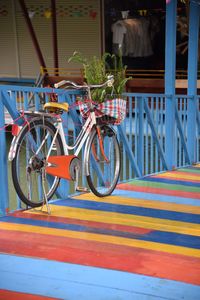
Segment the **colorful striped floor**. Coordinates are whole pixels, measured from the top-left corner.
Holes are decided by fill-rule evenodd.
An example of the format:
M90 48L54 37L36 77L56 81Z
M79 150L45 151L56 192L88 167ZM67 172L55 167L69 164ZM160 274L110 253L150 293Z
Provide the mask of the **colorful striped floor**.
M57 200L51 204L51 216L39 210L33 210L16 212L0 219L0 300L47 299L91 300L146 299L177 299L200 300L200 165L190 167L147 177L124 184L119 184L113 195L106 198L98 198L91 194L84 194L63 200Z

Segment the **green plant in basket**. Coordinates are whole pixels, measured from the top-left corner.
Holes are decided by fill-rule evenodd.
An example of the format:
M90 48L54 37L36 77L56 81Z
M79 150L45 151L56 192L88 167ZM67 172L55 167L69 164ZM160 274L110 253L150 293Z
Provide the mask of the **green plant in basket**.
M105 53L105 58L107 69L114 77L114 82L112 94L110 96L112 97L110 98L117 97L119 98L123 96L120 96L125 92L125 88L127 81L131 78L126 78L126 70L127 66L123 65L122 59L122 55L116 56L115 54Z
M112 99L116 97L121 97L121 95L125 90L126 81L130 79L125 77L126 70L126 66L123 66L122 60L121 56L117 57L116 55L111 55L110 53L106 53L100 58L94 56L89 59L85 58L80 52L74 52L72 56L68 61L71 62L76 62L82 64L84 73L84 78L87 84L98 84L102 83L106 81L109 75L114 75L114 83L112 87L108 87L98 88L91 91L92 99L96 102L100 102L98 103L104 102L106 98Z

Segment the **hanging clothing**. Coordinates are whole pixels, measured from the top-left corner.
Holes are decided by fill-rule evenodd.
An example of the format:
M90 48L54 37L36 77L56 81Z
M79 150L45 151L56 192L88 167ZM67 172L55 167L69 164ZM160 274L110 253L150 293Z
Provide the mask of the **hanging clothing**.
M111 30L112 28L113 36L113 44L117 44L122 45L125 33L127 32L127 30L125 26L122 22L119 21L113 24Z
M113 45L114 45L113 49L117 49L122 48L122 55L130 57L145 57L153 55L153 51L152 42L150 31L150 20L147 18L134 18L132 19L127 19L118 21L112 25L113 37ZM118 44L118 47L115 46Z

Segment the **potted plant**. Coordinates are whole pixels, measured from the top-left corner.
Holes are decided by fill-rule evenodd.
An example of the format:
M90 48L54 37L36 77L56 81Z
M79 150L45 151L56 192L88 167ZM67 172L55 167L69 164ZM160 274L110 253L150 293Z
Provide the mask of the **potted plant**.
M122 55L117 56L114 54L106 53L100 58L94 56L89 59L85 58L80 52L75 51L68 61L71 62L76 62L82 64L84 76L84 80L85 80L87 84L98 84L102 83L106 81L109 75L114 75L114 82L113 87L98 88L92 91L92 98L94 102L100 103L104 102L107 96L112 97L120 97L125 90L126 82L131 78L126 78L126 66L123 65L122 60Z
M87 84L100 84L107 81L109 75L114 75L114 82L112 87L107 86L102 88L98 88L91 90L91 96L93 101L98 104L98 111L102 111L102 115L108 115L116 119L116 124L121 122L125 115L126 111L126 100L124 100L122 95L125 90L126 82L131 78L126 78L126 66L123 65L121 55L117 56L113 54L106 53L100 58L94 56L89 59L85 58L80 52L74 52L74 54L69 58L68 62L76 62L81 64L83 68L84 78Z

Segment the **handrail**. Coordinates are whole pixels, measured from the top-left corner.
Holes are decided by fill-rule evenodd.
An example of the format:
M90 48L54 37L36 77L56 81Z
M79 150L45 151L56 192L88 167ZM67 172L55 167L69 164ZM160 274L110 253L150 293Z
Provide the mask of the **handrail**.
M123 96L127 98L127 117L122 125L118 126L118 135L122 151L122 168L121 181L126 181L133 178L187 165L194 163L191 159L190 155L192 146L187 144L188 135L190 131L188 127L188 100L195 107L194 116L196 118L194 135L195 135L196 142L192 151L195 155L195 162L200 162L200 96L192 95L175 95L140 93L125 93ZM71 107L70 111L71 115L64 117L66 123L66 133L68 138L67 131L73 132L74 138L77 133L77 124L80 124L80 119L78 111L74 104L77 94L82 97L79 91L36 87L8 86L0 86L0 164L1 168L0 177L1 186L3 186L0 201L0 214L5 214L9 206L8 187L7 169L6 148L6 139L4 127L5 119L4 109L6 108L11 115L13 119L20 123L20 119L19 109L29 109L29 101L31 96L31 101L32 109L40 109L45 102L50 101L52 96L56 96L57 101L62 102L68 102ZM166 152L165 142L165 138L168 128L166 121L166 113L174 114L173 125L174 130L172 138L173 158L169 160L172 154ZM166 112L166 101L174 101L174 111ZM174 163L171 166L169 161ZM21 122L25 122L22 118Z
M127 69L126 72L126 77L139 78L144 78L148 79L155 78L162 78L164 79L165 74L165 70L163 69ZM83 70L84 69L70 68L56 68L50 67L46 68L42 67L40 69L41 74L48 74L48 76L62 76L71 77L75 76L80 77L84 77ZM176 70L176 79L187 79L187 74L188 74L187 70ZM198 71L198 79L200 79L200 71Z

